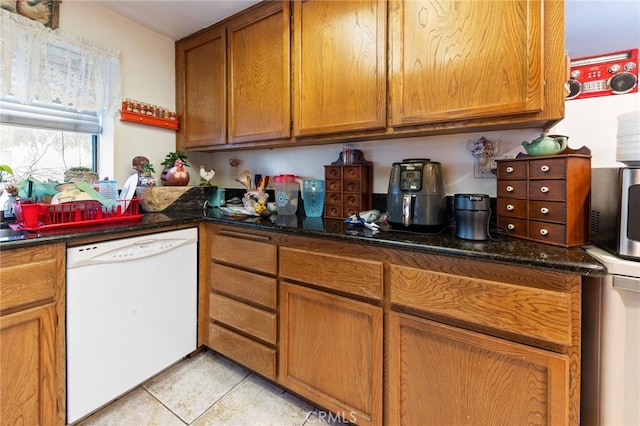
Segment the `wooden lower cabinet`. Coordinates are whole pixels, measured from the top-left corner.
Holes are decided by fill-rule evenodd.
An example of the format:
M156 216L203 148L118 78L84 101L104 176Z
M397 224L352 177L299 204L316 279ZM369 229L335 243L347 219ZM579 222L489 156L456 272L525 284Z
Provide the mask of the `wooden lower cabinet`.
M271 240L270 233L244 233L232 227L214 227L210 239L210 262L208 266L210 275L208 299L208 314L209 320L207 346L271 380L276 380L277 368L277 280L275 276L276 270L277 247Z
M359 425L382 425L382 349L382 308L343 297L285 282L280 283L280 365L278 382L300 395Z
M567 423L569 360L567 356L492 337L404 314L390 313L389 318L388 358L388 425L451 425L492 424L513 425L536 424L558 425Z
M25 248L3 251L0 260L0 425L45 425L64 424L65 417L64 310L64 268L65 250L63 244L53 244L29 248Z

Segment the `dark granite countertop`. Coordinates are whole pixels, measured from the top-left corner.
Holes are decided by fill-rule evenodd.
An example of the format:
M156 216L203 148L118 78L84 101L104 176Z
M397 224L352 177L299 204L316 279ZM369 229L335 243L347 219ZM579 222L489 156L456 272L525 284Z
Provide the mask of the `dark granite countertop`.
M154 230L174 226L195 224L204 219L216 223L225 223L252 228L348 242L352 242L474 259L555 270L589 276L600 276L606 274L606 267L593 258L581 248L563 248L499 235L496 242L490 240L479 242L469 241L456 238L454 229L448 229L438 234L432 234L394 230L382 230L375 234L366 228L348 225L341 220L318 218L307 218L303 216L281 216L275 215L269 218L249 217L226 217L217 209L209 209L204 216L201 211L193 212L147 213L138 221L69 228L37 232L29 232L19 239L0 242L0 250L59 242L70 243L80 238L100 238L124 233Z
M139 220L118 222L96 225L63 228L52 230L44 230L36 232L27 232L18 237L0 240L0 250L61 242L68 243L81 238L94 238L98 239L123 233L157 230L168 227L183 225L197 224L202 219L202 212L172 212L170 213L147 213Z
M606 267L592 257L581 248L566 248L513 238L501 234L496 236L496 241L487 240L479 242L460 239L455 237L455 229L449 228L438 234L432 234L394 230L382 230L375 234L367 228L361 226L355 227L340 220L317 218L309 218L302 216L281 216L275 215L268 218L252 217L225 217L217 208L208 211L204 219L209 221L261 229L329 239L348 242L353 242L446 255L554 270L589 276L601 276L607 273Z

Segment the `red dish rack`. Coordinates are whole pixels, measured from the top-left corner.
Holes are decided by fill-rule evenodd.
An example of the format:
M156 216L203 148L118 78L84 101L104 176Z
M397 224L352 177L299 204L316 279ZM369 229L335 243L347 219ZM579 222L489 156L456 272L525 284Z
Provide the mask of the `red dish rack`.
M17 221L10 226L14 229L33 231L71 227L83 226L124 221L132 221L139 220L144 216L140 211L140 198L134 198L125 200L117 200L110 209L97 201L80 201L57 204L50 204L26 202L14 202L13 207Z

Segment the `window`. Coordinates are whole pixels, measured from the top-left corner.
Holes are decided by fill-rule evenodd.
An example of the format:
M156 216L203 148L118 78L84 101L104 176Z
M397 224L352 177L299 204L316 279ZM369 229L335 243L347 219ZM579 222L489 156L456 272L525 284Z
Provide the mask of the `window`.
M44 182L64 182L64 172L71 167L84 167L96 171L98 134L83 133L60 130L43 129L0 124L0 164L7 164L12 166L14 176L10 179L19 182L30 176Z
M43 181L64 181L64 170L73 167L85 167L95 170L97 161L98 136L100 132L100 119L113 116L119 107L121 99L120 51L59 30L51 31L39 23L0 9L3 26L3 40L0 44L2 61L0 69L0 164L6 164L13 168L16 182L31 175Z

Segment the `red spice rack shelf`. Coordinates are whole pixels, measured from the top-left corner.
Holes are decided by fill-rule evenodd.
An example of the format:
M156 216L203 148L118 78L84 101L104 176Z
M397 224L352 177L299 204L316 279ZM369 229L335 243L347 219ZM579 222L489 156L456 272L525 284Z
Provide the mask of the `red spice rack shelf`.
M179 121L158 117L151 115L139 113L130 112L122 109L121 113L120 120L158 127L174 130L178 130L179 126Z

